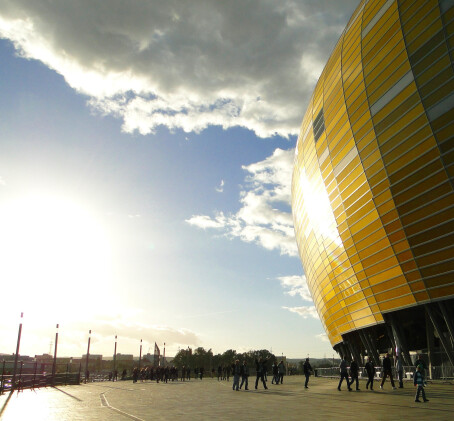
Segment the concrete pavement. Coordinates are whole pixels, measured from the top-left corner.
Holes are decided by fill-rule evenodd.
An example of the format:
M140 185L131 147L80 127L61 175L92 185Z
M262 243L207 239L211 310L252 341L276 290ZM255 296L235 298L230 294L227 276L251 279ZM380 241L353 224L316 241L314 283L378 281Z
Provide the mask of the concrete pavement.
M232 391L232 383L209 378L187 382L171 382L167 384L151 382L135 383L128 381L92 383L85 385L29 390L0 396L0 419L4 421L41 420L45 421L68 420L120 420L236 420L317 420L369 419L380 420L422 420L427 419L454 420L454 385L447 383L430 383L426 389L427 396L430 401L426 403L414 403L415 389L411 383L406 383L404 389L392 390L388 380L383 391L377 386L374 392L365 390L365 381L360 382L361 391L348 392L344 383L342 392L337 391L337 380L310 377L309 389L304 389L304 378L300 376L286 376L283 385L272 385L268 382L269 390L264 390L259 383L259 390L254 390L254 377L250 378L249 391Z

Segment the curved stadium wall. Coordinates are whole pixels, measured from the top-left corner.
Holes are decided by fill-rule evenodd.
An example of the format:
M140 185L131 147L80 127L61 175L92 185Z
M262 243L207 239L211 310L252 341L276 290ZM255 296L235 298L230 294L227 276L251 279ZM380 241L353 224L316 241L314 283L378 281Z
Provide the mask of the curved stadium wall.
M374 0L360 3L339 40L320 77L303 120L296 147L292 185L292 207L298 247L309 287L319 315L331 343L338 351L350 333L356 332L362 347L380 349L378 335L365 337L368 327L380 327L390 338L385 347L395 345L399 334L390 321L393 315L410 315L430 310L433 303L444 302L448 316L443 325L447 333L452 322L452 306L454 294L454 89L453 53L454 41L454 1ZM408 344L410 348L422 348L420 344Z

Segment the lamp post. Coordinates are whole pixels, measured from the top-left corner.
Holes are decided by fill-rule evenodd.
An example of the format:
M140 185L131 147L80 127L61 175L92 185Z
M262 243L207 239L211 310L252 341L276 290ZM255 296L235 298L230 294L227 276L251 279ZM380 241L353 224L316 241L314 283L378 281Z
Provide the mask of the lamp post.
M186 366L188 369L189 370L190 363L190 347L188 346L186 354L187 357ZM188 374L189 372L188 370Z
M23 312L21 312L21 321L19 325L18 335L16 351L14 363L13 374L12 383L11 388L14 389L15 387L15 382L17 369L18 357L19 353L21 336L22 326Z
M86 383L89 377L89 373L88 369L89 363L90 342L91 340L91 330L89 330L88 344L87 348L86 363L85 377L85 381Z
M55 340L54 355L52 369L52 385L56 384L55 383L56 365L57 352L58 340L58 334L59 324L57 324L56 327L56 335Z
M115 381L116 375L116 359L117 341L117 335L115 335L114 355L113 358L113 381Z
M140 350L139 359L139 363L138 368L140 372L141 363L142 347L142 338L140 341Z

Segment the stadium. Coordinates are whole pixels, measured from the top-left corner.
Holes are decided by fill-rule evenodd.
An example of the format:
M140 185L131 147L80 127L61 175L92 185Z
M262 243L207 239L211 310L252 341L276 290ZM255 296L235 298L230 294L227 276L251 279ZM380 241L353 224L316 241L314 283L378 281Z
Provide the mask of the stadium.
M292 186L292 208L299 253L314 303L333 348L341 355L359 360L366 356L378 361L381 354L388 352L401 355L406 365L413 365L416 352L426 354L431 367L454 366L454 72L454 2L446 0L362 0L356 9L333 51L319 79L302 122L295 152Z

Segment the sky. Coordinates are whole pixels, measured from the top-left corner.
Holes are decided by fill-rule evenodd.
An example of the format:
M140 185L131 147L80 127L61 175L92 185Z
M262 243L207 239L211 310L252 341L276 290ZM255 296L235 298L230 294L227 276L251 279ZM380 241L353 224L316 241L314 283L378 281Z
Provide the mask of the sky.
M201 346L212 351L265 349L290 358L331 356L333 352L314 307L295 243L290 201L294 149L301 121L320 73L357 4L357 0L334 1L322 0L179 1L137 0L0 0L0 270L2 306L0 353L15 353L19 323L23 324L20 353L31 355L53 352L58 323L58 354L77 357L86 352L88 331L92 331L90 352L112 357L115 334L118 338L117 353L138 355L141 338L144 352L153 352L155 342L171 356L182 348Z

